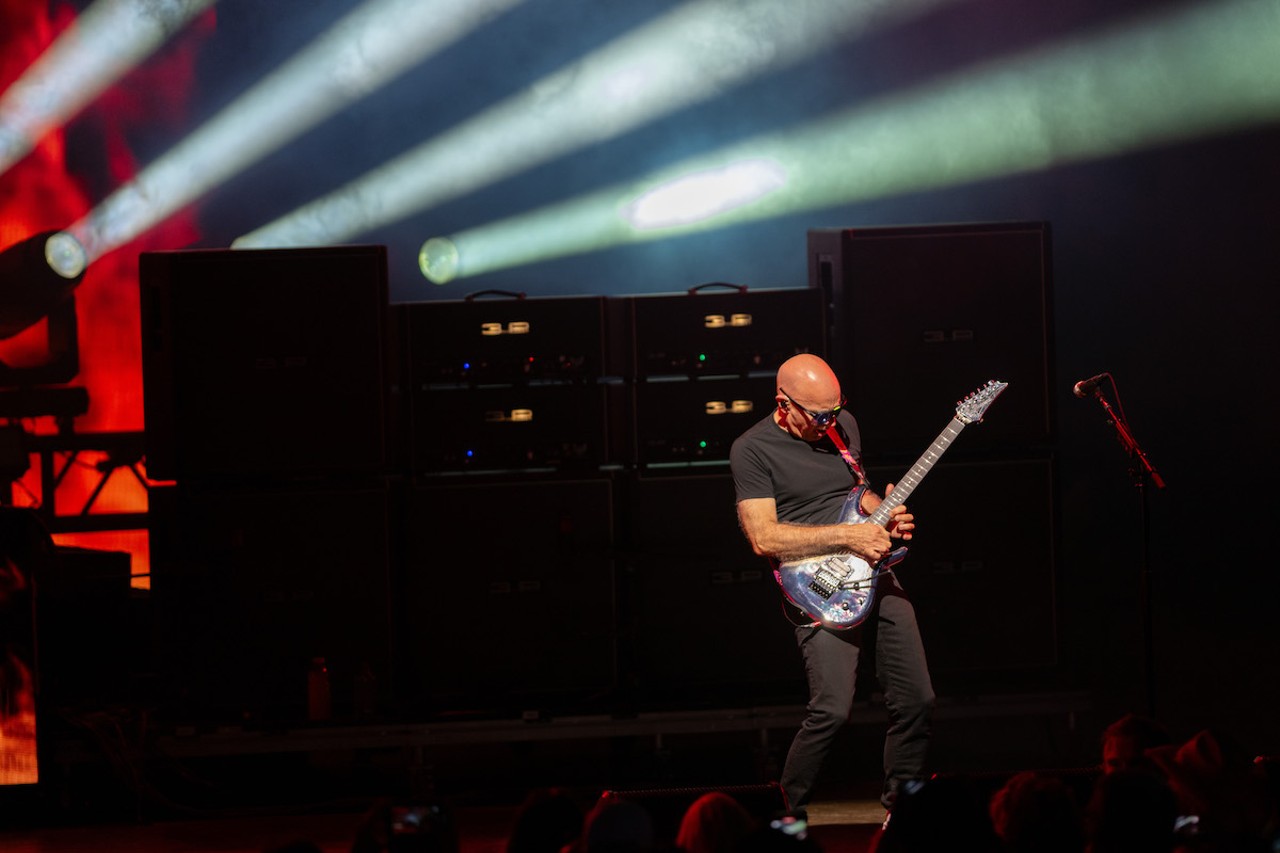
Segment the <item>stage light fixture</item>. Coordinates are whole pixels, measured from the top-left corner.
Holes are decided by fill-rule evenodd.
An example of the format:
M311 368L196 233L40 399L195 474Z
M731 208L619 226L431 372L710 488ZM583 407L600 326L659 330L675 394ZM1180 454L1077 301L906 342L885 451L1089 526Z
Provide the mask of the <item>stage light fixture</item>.
M75 238L64 232L54 232L47 238L44 248L44 256L49 268L65 279L78 281L86 269L87 259L83 248Z
M845 111L797 130L758 137L682 163L659 174L461 232L429 239L426 245L451 247L450 276L469 276L618 245L1029 172L1280 121L1280 5L1272 0L1232 0L1189 7L1157 20L1131 24L980 67L931 86ZM773 163L786 177L785 185L711 217L659 227L640 227L626 214L656 186L751 160ZM444 266L422 265L425 276L439 284Z
M215 0L99 0L79 15L73 24L0 96L0 174L22 159L50 131L61 126L106 89L142 61Z
M438 284L444 284L454 279L458 273L458 255L456 247L449 238L431 238L424 243L419 253L419 266L428 279Z
M413 66L525 0L368 0L302 51L66 230L83 246L88 263L139 236L177 210L354 101L364 97Z
M38 323L61 305L81 282L85 267L78 246L72 238L58 232L45 232L27 238L0 252L0 340L7 339Z
M792 0L786 4L771 0L696 0L619 38L460 125L428 141L340 189L236 239L237 249L332 244L396 221L587 146L616 137L681 108L710 100L754 76L783 68L874 28L888 27L952 0Z

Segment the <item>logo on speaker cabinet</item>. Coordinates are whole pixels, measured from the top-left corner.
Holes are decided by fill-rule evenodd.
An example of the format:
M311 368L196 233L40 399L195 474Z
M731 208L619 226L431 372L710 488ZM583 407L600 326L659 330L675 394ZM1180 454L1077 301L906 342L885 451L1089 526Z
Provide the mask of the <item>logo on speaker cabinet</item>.
M724 401L707 401L705 404L705 413L709 415L738 414L745 414L753 411L754 405L752 401L748 400L734 400L727 403Z
M505 324L498 322L487 322L481 323L481 336L514 335L529 334L531 330L531 324L527 321L512 321Z
M975 337L973 329L954 329L948 330L933 329L922 332L923 342L927 344L950 343L971 343Z
M709 314L704 317L704 327L710 329L743 327L750 326L753 321L752 315L748 313L734 313L727 318L722 314Z
M508 412L501 410L494 410L486 411L484 421L491 423L502 423L527 422L533 420L533 410L518 408Z

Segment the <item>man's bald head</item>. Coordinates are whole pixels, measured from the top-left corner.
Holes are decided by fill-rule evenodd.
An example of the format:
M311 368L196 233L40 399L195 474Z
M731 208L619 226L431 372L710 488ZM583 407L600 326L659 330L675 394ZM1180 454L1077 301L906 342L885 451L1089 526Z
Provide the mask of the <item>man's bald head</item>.
M811 408L829 408L837 404L840 398L840 382L830 367L821 357L807 353L794 356L782 364L777 373L777 383L794 401Z

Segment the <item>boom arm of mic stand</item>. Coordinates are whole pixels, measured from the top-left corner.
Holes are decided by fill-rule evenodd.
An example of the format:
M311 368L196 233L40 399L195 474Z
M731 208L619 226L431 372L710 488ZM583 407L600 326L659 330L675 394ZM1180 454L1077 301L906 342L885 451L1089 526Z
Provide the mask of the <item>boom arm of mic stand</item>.
M1109 421L1115 428L1120 441L1127 451L1138 460L1157 488L1164 489L1167 485L1161 476L1151 463L1124 421L1115 411L1105 397L1100 389L1096 389L1093 395L1106 411Z

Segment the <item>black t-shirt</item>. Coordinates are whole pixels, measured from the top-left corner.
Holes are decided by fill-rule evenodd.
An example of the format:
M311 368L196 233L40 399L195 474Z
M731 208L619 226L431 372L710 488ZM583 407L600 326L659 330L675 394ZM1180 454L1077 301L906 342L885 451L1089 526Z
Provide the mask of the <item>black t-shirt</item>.
M807 524L828 524L838 522L845 499L857 482L836 446L827 436L813 443L795 437L780 427L771 414L741 435L732 445L730 459L737 501L755 498L775 498L778 521ZM836 419L850 453L861 462L860 435L856 421L848 411L841 411Z

